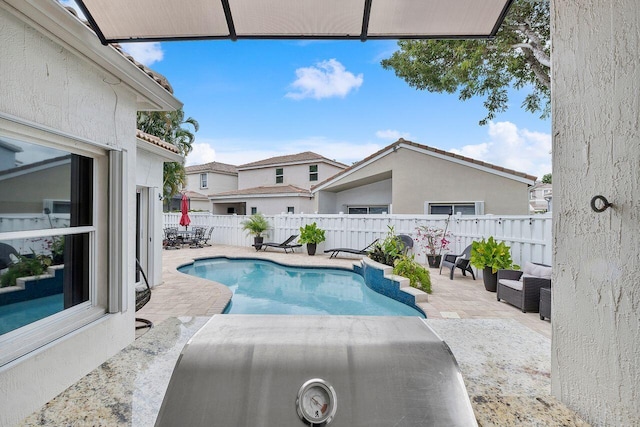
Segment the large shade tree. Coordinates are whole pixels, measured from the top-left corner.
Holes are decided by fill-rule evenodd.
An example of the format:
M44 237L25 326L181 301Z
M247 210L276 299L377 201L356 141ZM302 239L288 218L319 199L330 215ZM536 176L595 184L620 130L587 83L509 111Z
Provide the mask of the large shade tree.
M159 111L140 111L137 115L137 126L139 130L158 137L162 139L166 142L176 146L181 154L185 157L192 151L192 146L195 139L195 133L199 128L198 122L194 119L190 117L185 119L184 110L180 109L179 110L167 112ZM177 194L186 183L186 176L184 164L179 162L168 162L164 163L163 176L163 195L166 201ZM190 127L184 127L184 125L190 125Z
M495 117L496 113L503 112L508 108L508 90L511 86L516 89L528 88L529 92L521 106L530 112L540 112L542 119L550 114L550 69L551 65L550 22L550 0L515 0L495 38L490 40L402 40L398 42L400 49L389 58L382 61L383 68L392 70L412 87L433 92L458 93L461 100L467 100L475 96L484 97L487 116L479 122L483 125Z

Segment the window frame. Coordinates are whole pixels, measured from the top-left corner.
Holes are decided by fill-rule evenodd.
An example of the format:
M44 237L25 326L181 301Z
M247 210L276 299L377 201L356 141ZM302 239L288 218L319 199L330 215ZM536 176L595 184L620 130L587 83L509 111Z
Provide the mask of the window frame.
M88 299L64 310L6 333L0 336L0 367L10 363L59 339L105 316L109 297L110 285L106 280L98 280L97 271L108 268L106 233L108 233L107 226L98 221L98 210L109 204L110 200L106 190L113 178L109 170L108 152L121 150L81 138L44 128L37 124L21 120L13 120L0 114L0 137L4 137L19 140L30 144L57 149L92 159L92 202L91 225L46 229L16 231L0 233L0 241L8 240L88 234Z
M309 165L309 181L311 182L318 181L318 165L316 164L314 165ZM315 170L312 169L315 168Z
M205 189L208 188L208 173L200 173L200 187L201 189Z
M386 212L388 215L389 211L389 205L351 205L347 206L347 214L352 215L381 215L385 214L384 212L378 213L371 213L371 208L378 209L386 209ZM366 209L366 213L351 213L351 209Z
M276 177L275 182L276 184L280 184L284 183L284 168L277 168L275 169L276 175L275 173Z

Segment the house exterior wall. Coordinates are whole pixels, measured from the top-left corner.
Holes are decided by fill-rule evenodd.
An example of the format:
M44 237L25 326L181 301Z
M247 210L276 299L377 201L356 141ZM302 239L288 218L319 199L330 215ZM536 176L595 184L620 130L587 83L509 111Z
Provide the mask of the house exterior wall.
M238 176L213 172L207 172L207 187L205 188L200 187L200 174L206 172L199 172L187 174L187 184L185 188L187 190L196 192L207 195L236 190L238 189ZM207 210L211 210L210 206Z
M336 199L333 212L323 212L326 213L337 213L341 212L348 213L348 207L361 206L370 206L391 205L392 201L392 180L388 179L382 181L343 191L336 194Z
M236 212L239 214L251 214L251 208L256 207L258 212L267 215L273 215L287 212L287 207L294 207L295 214L303 212L308 213L312 213L314 208L314 201L307 197L292 197L276 196L274 197L263 197L239 198L235 201L238 203L245 203L246 212ZM219 214L226 214L226 206L223 212L213 212ZM221 202L228 206L227 203L234 203L234 201L225 202Z
M302 164L275 166L277 165L256 169L240 170L238 173L238 189L243 189L264 186L280 185L276 183L276 169L282 167L283 169L283 182L281 185L293 185L301 188L308 189L339 172L342 168L318 161ZM318 181L310 181L309 165L318 165Z
M391 171L393 192L392 196L393 214L424 214L424 201L455 202L468 202L485 201L485 214L519 215L528 213L528 184L466 165L420 153L403 147L381 158L342 178L330 186L340 188L350 183L365 182L371 176L387 176ZM359 187L358 192L365 192L368 187Z
M640 425L640 286L638 278L640 267L640 128L638 123L640 68L640 17L637 0L555 1L552 16L553 62L552 89L554 207L553 211L554 263L552 306L552 392L570 407L580 413L593 425L606 426ZM604 195L614 206L601 213L593 212L589 201L596 195Z
M53 41L7 11L5 3L0 3L0 38L6 42L0 43L0 74L2 78L2 95L0 99L0 112L56 130L60 133L120 148L126 151L125 174L128 178L125 195L121 201L124 207L135 206L136 149L135 142L136 94L126 86L88 61L67 50L63 45ZM0 368L0 425L14 425L134 340L134 286L127 286L134 283L134 253L135 209L127 209L123 226L124 249L130 264L126 266L126 281L119 285L130 303L128 311L102 315L99 319L59 339ZM108 298L108 229L108 163L105 151L102 156L97 156L94 165L96 180L95 222L96 226L96 242L93 267L96 279L98 304L106 305ZM32 131L56 147L65 146L83 150L83 145L78 141L40 131ZM30 128L25 125L15 125L14 129ZM0 133L3 125L9 122L0 120ZM92 148L93 153L100 150Z

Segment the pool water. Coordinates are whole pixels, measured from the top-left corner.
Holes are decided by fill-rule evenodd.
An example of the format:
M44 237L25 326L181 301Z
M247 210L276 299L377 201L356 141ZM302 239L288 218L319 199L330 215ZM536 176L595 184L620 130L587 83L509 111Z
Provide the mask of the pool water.
M375 292L366 285L362 276L354 272L339 269L295 267L285 266L268 261L249 259L212 258L195 262L179 269L183 273L218 282L229 287L233 293L232 301L224 313L239 314L347 315L404 316L416 316L425 317L421 312L407 305Z
M63 292L55 295L39 298L27 301L0 306L0 335L11 331L64 310Z

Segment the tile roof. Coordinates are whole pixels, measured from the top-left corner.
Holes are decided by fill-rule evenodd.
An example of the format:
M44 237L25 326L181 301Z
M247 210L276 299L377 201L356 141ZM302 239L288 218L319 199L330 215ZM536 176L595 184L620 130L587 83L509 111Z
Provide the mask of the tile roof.
M173 95L173 89L166 77L142 64L137 61L129 54L124 51L119 43L114 43L110 45L123 56L135 65L146 74L167 91ZM74 8L70 6L64 6L66 10L77 18L94 33L96 32L88 21L82 19Z
M238 166L238 169L241 169L255 167L276 165L283 164L304 162L317 160L320 161L325 161L346 167L348 166L339 162L332 160L313 152L308 151L290 155L278 156L258 161L245 164Z
M278 186L262 186L231 191L213 194L210 197L214 198L220 196L237 196L260 195L266 195L299 193L307 198L312 196L309 190L291 185L280 185Z
M137 129L136 130L136 137L142 140L150 143L177 154L181 154L180 153L177 147L173 145L166 142L160 138Z
M237 168L235 165L227 164L219 162L211 162L205 164L189 166L185 168L185 173L206 172L218 172L228 174L232 174L237 175Z
M208 200L208 196L194 191L187 190L182 192L184 194L190 199L197 199ZM183 197L179 194L178 195L177 194L178 198L179 198Z
M367 162L388 150L399 146L402 144L414 147L471 163L523 178L535 181L536 177L528 174L488 163L468 157L449 152L436 148L401 139L389 145L347 168L339 172L311 188L312 191L330 181L332 181L342 175L360 167Z

